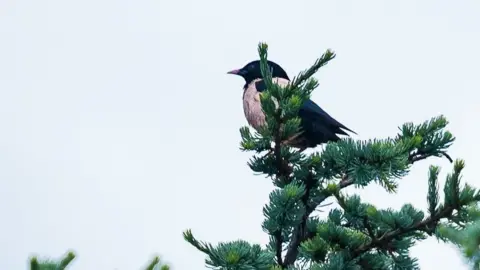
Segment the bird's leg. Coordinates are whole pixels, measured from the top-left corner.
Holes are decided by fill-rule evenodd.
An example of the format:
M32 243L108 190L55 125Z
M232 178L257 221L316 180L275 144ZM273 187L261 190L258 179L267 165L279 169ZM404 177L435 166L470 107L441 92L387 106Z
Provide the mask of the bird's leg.
M284 141L281 143L285 145L294 144L295 140L301 135L302 135L302 132L300 132L296 134Z
M294 140L298 138L302 133L303 132L299 132L286 140L281 142L280 145L284 145L288 146L289 145L293 146L294 142L295 144ZM273 152L273 149L270 149L266 154L262 156L264 158ZM308 147L302 146L299 151L299 152L303 152Z

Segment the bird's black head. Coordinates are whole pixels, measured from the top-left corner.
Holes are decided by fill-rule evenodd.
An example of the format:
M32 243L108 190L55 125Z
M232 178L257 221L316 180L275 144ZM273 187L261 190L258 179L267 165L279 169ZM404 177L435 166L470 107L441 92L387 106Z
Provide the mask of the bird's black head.
M240 76L245 79L247 85L254 80L262 78L262 75L260 65L260 60L256 60L249 63L242 68L230 71L228 74L232 74ZM284 69L279 65L271 61L267 61L272 74L273 78L277 77L289 80L288 76Z

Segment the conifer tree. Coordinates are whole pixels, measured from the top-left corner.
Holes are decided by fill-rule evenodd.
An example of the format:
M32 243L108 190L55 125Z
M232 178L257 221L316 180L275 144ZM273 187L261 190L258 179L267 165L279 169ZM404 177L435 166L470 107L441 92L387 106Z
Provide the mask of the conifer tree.
M304 100L308 99L319 83L312 76L336 56L329 49L308 69L298 75L285 88L273 83L267 64L267 45L261 43L258 48L262 69L262 75L268 89L261 94L261 103L266 116L267 125L258 132L252 133L248 127L241 128L241 150L257 154L247 163L253 172L261 173L271 178L275 187L270 196L270 201L263 209L265 219L261 227L271 237L266 247L240 240L213 245L197 240L190 230L184 231L184 238L195 247L207 255L206 265L214 269L259 269L264 270L297 269L331 270L346 269L418 269L417 259L409 256L409 249L417 242L432 236L447 241L456 241L462 245L478 247L478 238L472 243L460 240L466 238L454 237L461 227L469 224L474 231L480 227L474 225L474 214L468 209L480 200L480 192L469 185L460 183L462 169L466 166L462 160L453 161L447 153L455 138L445 129L448 123L442 115L419 124L407 123L402 125L398 134L392 138L357 141L350 138L326 145L323 151L306 155L281 143L299 131L300 123L297 113ZM428 209L426 213L407 203L400 210L386 209L366 203L358 195L348 196L341 191L348 186L364 187L373 183L379 184L389 192L395 192L401 178L406 176L415 163L431 157L445 157L453 163L453 172L447 176L443 189L438 184L439 167L431 166L426 177ZM312 214L328 197L334 197L339 207L330 211L324 220ZM440 202L439 193L443 191L444 199ZM478 257L478 253L472 253L471 257Z
M263 209L265 219L261 227L271 238L266 247L240 240L213 245L196 239L190 229L184 232L184 239L207 256L206 265L214 269L237 270L273 270L290 269L332 270L345 269L353 270L370 269L419 269L416 258L409 256L409 249L419 241L432 237L458 245L476 269L480 269L480 227L479 190L461 181L461 173L465 165L463 160L452 160L447 151L456 138L445 129L448 123L445 117L439 116L419 124L409 123L403 124L395 137L362 141L347 139L334 143L328 143L321 152L306 155L281 143L299 131L300 121L296 114L304 100L308 99L319 83L312 76L336 56L329 49L308 69L298 74L285 89L273 83L270 71L267 67L267 44L261 43L258 48L262 67L262 74L267 86L260 99L266 116L267 126L258 132L252 133L248 127L241 128L241 150L257 154L247 163L253 172L261 173L271 178L275 187L270 196L270 201ZM426 213L406 203L400 210L385 209L363 202L358 195L348 196L343 193L343 189L350 186L363 187L373 183L379 184L389 192L395 192L401 178L406 176L415 163L432 157L447 158L453 165L453 171L447 176L443 188L439 186L438 179L440 168L431 165L426 177L428 209ZM48 260L40 261L35 257L30 260L30 270L66 269L76 256L71 252L58 261ZM330 211L327 217L322 219L312 214L330 197L334 197L339 207ZM144 269L170 269L156 257ZM444 199L440 201L439 192L443 192ZM273 100L277 100L278 108Z

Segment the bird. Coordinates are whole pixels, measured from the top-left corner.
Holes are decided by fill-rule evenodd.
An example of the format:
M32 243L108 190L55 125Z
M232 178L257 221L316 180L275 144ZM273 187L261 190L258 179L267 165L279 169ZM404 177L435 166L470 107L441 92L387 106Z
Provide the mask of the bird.
M310 99L306 99L298 111L298 116L301 120L299 133L286 140L285 144L295 148L298 148L300 152L308 148L313 148L319 145L331 142L336 142L342 139L338 135L350 136L346 131L356 134L357 133L343 125L332 117L314 102ZM260 97L260 93L266 90L266 86L261 71L260 60L256 60L248 63L242 68L229 71L226 73L242 77L245 81L243 88L243 105L244 113L248 123L257 131L265 125L265 116L261 106ZM272 81L282 86L286 86L290 81L288 74L280 65L270 60L266 60L272 75Z

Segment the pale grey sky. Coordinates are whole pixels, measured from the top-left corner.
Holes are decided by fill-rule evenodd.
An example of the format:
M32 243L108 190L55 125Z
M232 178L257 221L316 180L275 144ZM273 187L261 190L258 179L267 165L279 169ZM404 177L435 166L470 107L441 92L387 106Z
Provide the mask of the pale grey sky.
M480 187L475 170L479 163L479 117L480 7L479 1L368 1L226 1L102 0L65 1L1 0L0 5L0 207L0 269L25 269L27 257L33 253L57 257L72 248L79 255L71 269L139 269L157 252L174 265L174 269L204 269L204 255L182 240L182 231L190 227L198 238L213 243L241 238L254 243L266 244L268 237L261 230L262 209L272 188L270 180L252 174L246 163L251 154L239 152L239 127L245 125L241 102L243 81L224 73L257 58L257 43L263 40L270 45L269 58L279 63L292 75L307 67L329 47L339 56L317 74L321 85L312 98L333 116L359 134L358 139L394 136L398 126L407 121L421 122L442 113L451 121L450 129L458 138L450 153L453 157L466 159L465 180ZM427 169L430 164L443 165L442 177L452 168L445 160L432 159L419 163L401 183L398 194L392 196L375 186L359 191L365 199L382 207L398 207L407 202L426 209ZM411 253L419 258L422 269L466 269L456 250L433 239L414 247Z

